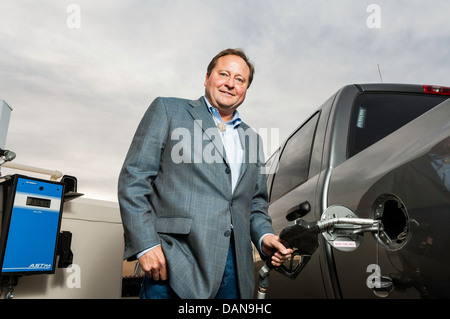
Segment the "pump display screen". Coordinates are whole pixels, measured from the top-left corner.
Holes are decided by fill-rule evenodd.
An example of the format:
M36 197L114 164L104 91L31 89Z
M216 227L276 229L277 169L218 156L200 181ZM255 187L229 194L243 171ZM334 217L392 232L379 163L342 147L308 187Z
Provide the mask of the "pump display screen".
M45 273L53 273L56 253L56 247L61 217L63 188L61 184L45 181L20 177L16 180L14 193L6 195L15 197L4 211L8 228L2 225L2 250L0 258L2 274L22 274Z
M34 197L27 197L26 205L40 207L46 208L50 208L51 202L51 200L47 199L40 198Z

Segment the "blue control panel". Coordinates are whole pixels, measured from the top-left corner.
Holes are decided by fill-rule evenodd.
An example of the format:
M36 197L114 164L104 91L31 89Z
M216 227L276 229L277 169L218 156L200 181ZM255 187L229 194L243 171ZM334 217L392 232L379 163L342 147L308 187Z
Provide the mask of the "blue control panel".
M54 272L57 239L59 234L60 223L62 211L63 191L63 185L59 183L23 177L18 177L15 181L13 192L7 196L14 196L11 206L5 208L4 214L8 214L6 220L9 224L6 237L3 241L3 261L1 267L1 274L15 274L50 273Z

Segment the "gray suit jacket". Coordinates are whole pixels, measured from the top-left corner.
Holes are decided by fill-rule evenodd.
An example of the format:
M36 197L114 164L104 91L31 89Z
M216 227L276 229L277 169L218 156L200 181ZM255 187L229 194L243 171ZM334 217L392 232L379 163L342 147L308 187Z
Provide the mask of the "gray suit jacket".
M124 259L133 259L137 253L160 243L167 259L170 285L181 298L213 298L218 290L226 263L232 224L237 261L237 270L241 298L252 298L254 287L252 248L251 241L256 244L264 234L273 232L270 218L267 213L267 192L265 175L260 173L263 168L260 137L245 124L241 122L239 134L244 148L245 158L235 190L232 192L230 169L218 131L202 97L195 101L173 98L157 98L149 107L138 127L122 168L119 179L119 200L125 236L125 246Z

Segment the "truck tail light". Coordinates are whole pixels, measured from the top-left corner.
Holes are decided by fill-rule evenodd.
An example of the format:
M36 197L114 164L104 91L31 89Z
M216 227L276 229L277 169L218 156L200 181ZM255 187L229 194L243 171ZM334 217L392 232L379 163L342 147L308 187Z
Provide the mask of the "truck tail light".
M446 95L450 95L450 87L437 86L433 85L423 85L424 91L426 93L433 94Z

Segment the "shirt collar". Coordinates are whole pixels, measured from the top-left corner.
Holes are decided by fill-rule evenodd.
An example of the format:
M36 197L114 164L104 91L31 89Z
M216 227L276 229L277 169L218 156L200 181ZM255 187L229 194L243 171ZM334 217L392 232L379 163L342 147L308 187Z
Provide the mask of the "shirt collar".
M204 99L210 113L219 123L223 121L217 108L216 108L212 106L211 105L206 97L204 95ZM242 121L239 113L236 109L233 114L232 119L226 123L224 124L233 126L235 129Z

